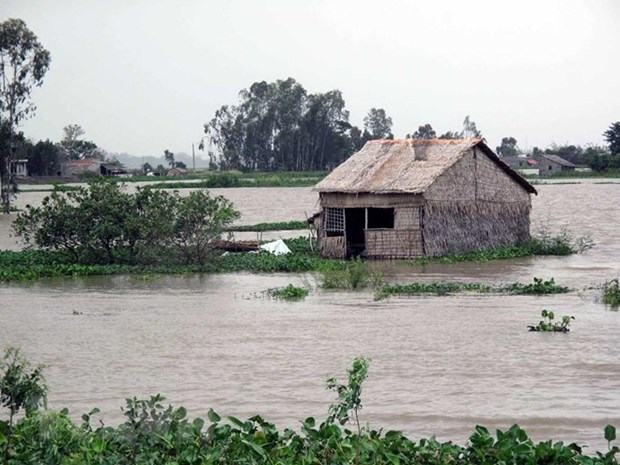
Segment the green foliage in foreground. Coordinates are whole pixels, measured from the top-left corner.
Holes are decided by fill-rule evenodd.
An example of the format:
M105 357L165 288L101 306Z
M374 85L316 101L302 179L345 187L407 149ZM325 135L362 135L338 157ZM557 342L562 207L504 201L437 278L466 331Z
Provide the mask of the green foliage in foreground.
M559 332L566 333L570 331L569 327L571 320L575 320L575 316L563 315L560 321L555 321L555 315L553 311L548 310L544 309L541 313L543 319L535 326L528 326L529 331L540 332Z
M268 295L276 299L291 301L302 300L309 294L309 290L305 288L295 286L292 284L288 284L287 286L279 288L274 288L267 291Z
M490 293L502 293L522 295L536 295L566 293L571 290L567 287L557 285L553 278L546 280L534 277L533 283L524 284L518 282L501 285L492 285L480 283L444 282L432 282L428 283L418 282L403 284L385 284L377 288L375 298L380 299L395 295L419 295L424 294L441 295L445 295L463 292Z
M617 307L620 306L620 283L618 279L614 279L607 282L603 284L603 299L602 299L604 303L613 307Z
M225 229L226 231L243 232L255 232L272 231L295 230L304 230L309 229L309 225L307 221L288 221L286 222L260 223L252 225L245 225L231 226Z
M257 415L244 421L234 417L223 418L213 410L208 410L207 419L188 419L186 408L164 405L164 398L158 395L142 400L134 398L128 399L122 410L126 420L117 426L96 425L92 418L98 409L82 415L82 422L76 425L67 410L55 411L31 409L13 425L0 420L0 455L3 465L39 464L58 465L217 465L221 464L258 465L396 465L404 464L440 465L617 465L618 448L610 445L616 438L616 429L610 424L604 428L604 437L609 443L608 452L585 455L578 444L548 441L536 443L518 425L492 434L483 426L476 426L466 445L462 446L450 442L442 443L433 438L414 441L397 431L386 431L362 426L359 419L362 385L368 374L368 360L357 357L348 373L347 384L340 384L333 378L328 380L328 388L337 394L336 402L330 406L327 418L319 423L312 416L302 421L299 431L278 428ZM6 380L6 370L0 370L0 380ZM356 425L355 432L348 428L349 422ZM24 370L19 377L28 377L28 371Z

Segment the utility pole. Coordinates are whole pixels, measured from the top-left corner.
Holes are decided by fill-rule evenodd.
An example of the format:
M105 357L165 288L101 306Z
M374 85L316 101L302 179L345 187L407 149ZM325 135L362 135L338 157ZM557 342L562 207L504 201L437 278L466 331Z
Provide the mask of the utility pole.
M193 142L192 145L192 167L194 172L196 170L195 161L195 147Z

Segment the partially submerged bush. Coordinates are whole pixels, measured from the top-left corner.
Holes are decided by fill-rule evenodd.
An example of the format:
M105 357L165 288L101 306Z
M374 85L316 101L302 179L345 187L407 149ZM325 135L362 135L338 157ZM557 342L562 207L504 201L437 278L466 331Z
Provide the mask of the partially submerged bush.
M287 286L279 288L274 288L267 291L268 295L276 299L291 301L300 300L304 299L309 293L308 289L301 287L294 286L293 284L288 284Z
M13 225L14 231L30 247L35 246L43 250L62 251L69 254L76 263L159 263L164 257L173 262L177 257L186 263L202 263L225 227L240 216L231 203L222 197L212 197L207 191L195 191L184 197L176 192L171 193L147 188L138 189L134 194L124 192L119 184L97 179L88 185L69 192L54 191L51 195L45 198L39 207L27 206L26 211L19 214Z
M535 326L528 326L528 331L543 332L561 332L566 333L570 331L569 327L571 320L575 320L575 316L563 315L560 321L555 321L555 315L553 311L548 310L544 309L541 313L543 319Z
M383 277L381 273L373 272L367 262L357 258L348 262L342 267L329 268L321 270L321 287L328 289L360 289L368 287L378 288L383 282Z
M603 302L608 305L615 307L620 306L620 284L618 279L614 279L607 282L603 284Z

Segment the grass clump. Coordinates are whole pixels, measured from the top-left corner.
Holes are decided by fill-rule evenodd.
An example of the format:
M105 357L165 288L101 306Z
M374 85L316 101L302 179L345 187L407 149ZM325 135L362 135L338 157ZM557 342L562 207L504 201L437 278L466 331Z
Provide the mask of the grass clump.
M612 280L605 282L603 286L603 297L602 299L604 303L613 307L617 307L620 306L620 284L618 279L612 279Z
M360 289L370 287L376 288L382 285L383 281L383 276L379 273L372 271L367 263L358 258L357 259L347 262L341 267L334 267L321 270L321 287L328 289Z
M528 331L539 332L559 332L566 333L570 331L569 326L571 321L575 319L575 317L566 315L562 316L561 320L555 322L555 315L553 311L544 309L541 313L542 319L536 326L528 326Z
M308 289L301 287L294 286L293 284L288 284L287 286L279 288L275 288L267 290L267 294L273 298L281 300L292 301L296 301L305 299L309 293Z

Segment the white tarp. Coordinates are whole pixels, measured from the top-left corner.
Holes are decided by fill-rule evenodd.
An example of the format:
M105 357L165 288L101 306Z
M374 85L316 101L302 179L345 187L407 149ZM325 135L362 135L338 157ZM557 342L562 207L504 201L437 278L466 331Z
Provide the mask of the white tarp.
M272 242L266 243L260 246L260 249L266 251L275 255L285 255L291 253L291 250L287 246L281 238L277 240Z

